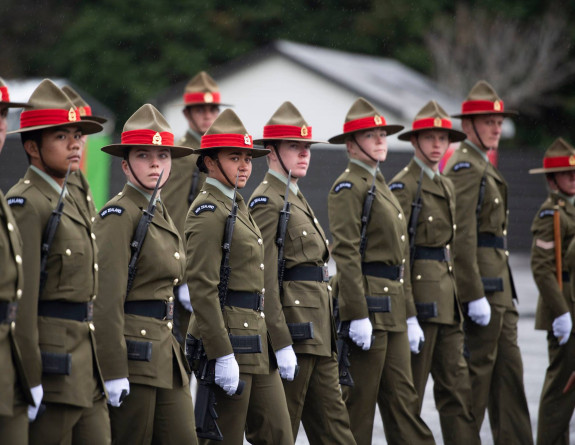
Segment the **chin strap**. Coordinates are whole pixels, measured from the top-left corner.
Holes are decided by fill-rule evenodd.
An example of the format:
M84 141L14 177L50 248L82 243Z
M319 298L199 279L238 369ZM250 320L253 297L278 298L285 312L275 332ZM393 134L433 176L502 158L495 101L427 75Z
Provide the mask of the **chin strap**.
M419 134L416 135L416 141L415 146L417 151L418 149L421 154L431 165L435 164L423 151L420 146L419 141Z
M137 176L132 168L131 163L130 165L129 157L126 157L125 159L127 163L129 169L133 176L141 187L146 190L153 190L155 189L155 185L151 187L148 187L143 184ZM158 188L162 189L164 185L165 185L171 174L171 170L170 169L170 174Z
M374 162L378 163L378 160L374 158L366 152L363 148L359 143L356 138L356 133L353 133L352 136L353 141L354 141L361 151L370 159Z
M42 150L40 146L38 146L38 149L40 160L44 168L45 173L46 173L51 176L56 178L61 179L65 178L66 174L66 172L62 172L54 169L49 166L48 165L44 160L42 153Z
M283 161L279 152L279 149L276 143L272 143L274 144L266 144L268 145L272 145L281 166L287 176L291 176L291 178L299 179L299 177L294 175L295 174L291 173L290 174L291 170L287 169Z
M472 116L471 121L473 130L479 142L482 149L486 151L486 152L490 150L488 147L486 147L481 138L476 128L475 123L475 118L473 117Z
M230 186L230 187L235 188L236 186L236 184L230 180L224 171L221 165L218 157L216 157L216 164L218 168Z

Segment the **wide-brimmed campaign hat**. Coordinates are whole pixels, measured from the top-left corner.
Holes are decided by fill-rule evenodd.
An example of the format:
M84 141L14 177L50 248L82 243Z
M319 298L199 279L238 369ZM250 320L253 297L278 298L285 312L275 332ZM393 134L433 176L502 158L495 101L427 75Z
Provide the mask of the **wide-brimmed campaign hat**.
M329 139L329 143L336 144L344 143L347 137L358 131L363 131L375 128L386 130L388 136L402 130L405 127L401 125L388 125L385 119L370 102L363 98L358 98L351 107L347 113L343 127L343 133L336 135Z
M7 86L2 78L0 78L0 105L9 108L23 108L28 107L31 105L27 103L15 102L11 102L10 99L9 91Z
M104 117L93 115L92 110L88 103L71 87L66 85L62 87L62 89L70 99L77 108L80 115L81 119L86 120L92 120L102 124L108 121Z
M220 113L208 130L201 138L200 148L194 149L194 153L201 154L228 148L235 148L245 150L251 153L253 158L264 156L270 152L268 149L254 148L253 141L253 137L249 135L243 124L234 111L229 108Z
M127 149L137 147L166 148L170 149L172 158L177 158L187 156L193 154L193 150L188 147L174 145L174 135L169 124L161 113L152 104L146 104L141 107L126 121L121 136L121 143L108 145L101 148L101 150L109 154L123 158Z
M57 127L77 126L84 135L96 133L103 129L102 125L94 121L82 120L78 111L67 95L53 82L49 79L45 79L39 84L30 97L28 102L29 108L21 112L20 117L20 128L7 133L10 134L40 130Z
M543 168L537 168L528 170L530 174L549 173L575 170L575 148L563 139L558 137L545 152L543 159Z
M215 105L230 106L232 105L221 103L221 96L218 85L212 77L204 71L201 71L188 82L185 88L183 96L183 105L186 106L209 105Z
M473 117L479 115L492 115L490 114L500 115L506 117L518 115L518 112L511 110L505 110L504 103L490 84L483 80L479 80L470 91L466 99L462 104L461 113L452 115L452 117L457 118Z
M436 130L446 131L448 133L450 142L458 142L466 139L466 135L463 132L453 129L451 120L449 116L441 106L436 101L431 100L418 112L412 124L412 129L404 132L398 135L398 139L405 141L409 141L411 137L423 131Z
M312 144L317 143L327 143L327 141L315 140L312 139L312 127L308 125L299 111L291 102L286 101L279 107L269 120L264 127L262 138L254 140L254 144L262 144L266 141L280 140L293 141L299 141Z

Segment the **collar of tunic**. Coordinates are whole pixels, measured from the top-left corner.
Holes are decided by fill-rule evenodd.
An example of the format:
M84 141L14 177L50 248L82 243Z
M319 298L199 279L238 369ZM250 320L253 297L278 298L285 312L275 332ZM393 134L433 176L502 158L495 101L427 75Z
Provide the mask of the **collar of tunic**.
M36 167L32 165L29 168L35 172L51 186L58 194L58 195L62 192L62 187L49 175ZM64 192L64 196L65 198L68 194L68 190L66 186L66 190Z
M287 185L287 177L282 174L271 169L268 169L268 173L275 177L283 183ZM289 187L293 194L297 195L298 191L299 193L299 188L297 184L291 183L290 183Z

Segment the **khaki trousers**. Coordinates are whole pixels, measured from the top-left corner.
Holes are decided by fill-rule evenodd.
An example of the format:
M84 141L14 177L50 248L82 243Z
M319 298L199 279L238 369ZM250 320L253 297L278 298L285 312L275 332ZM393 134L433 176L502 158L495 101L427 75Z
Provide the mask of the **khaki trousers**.
M21 404L13 407L13 416L0 416L0 440L2 443L14 445L28 445L29 440L28 435L28 426L27 405Z

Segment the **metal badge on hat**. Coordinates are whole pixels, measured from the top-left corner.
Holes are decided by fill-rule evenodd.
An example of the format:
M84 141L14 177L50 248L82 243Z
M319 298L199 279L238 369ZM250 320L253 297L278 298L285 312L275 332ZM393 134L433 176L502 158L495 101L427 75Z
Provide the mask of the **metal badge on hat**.
M375 116L374 117L374 123L377 125L382 125L382 121L383 123L381 116L377 115Z
M72 122L76 122L77 120L77 114L74 108L70 108L69 112L68 113L68 121Z
M501 111L501 102L498 100L495 101L493 106L495 111Z
M251 142L249 134L246 133L244 137L244 141L245 145L251 146Z
M152 143L155 145L162 145L162 138L159 132L156 132L154 136L153 137Z
M212 103L213 101L213 94L210 92L206 92L204 95L204 101L207 103Z
M302 137L307 137L308 135L308 129L304 124L301 128L301 132L300 133Z
M437 116L434 120L434 126L437 127L442 127L442 119L438 117Z

